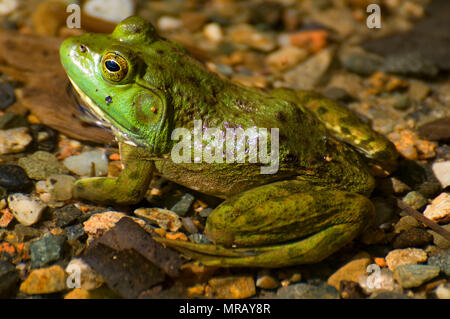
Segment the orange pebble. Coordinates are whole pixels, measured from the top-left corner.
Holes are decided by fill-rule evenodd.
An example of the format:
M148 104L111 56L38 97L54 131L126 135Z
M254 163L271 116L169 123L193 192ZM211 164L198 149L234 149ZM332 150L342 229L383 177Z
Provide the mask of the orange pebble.
M166 234L166 238L168 239L175 240L181 240L186 241L188 240L185 234L180 232L170 232Z
M111 161L119 161L120 159L120 154L116 153L114 153L110 155L109 158Z
M162 228L158 228L154 229L155 232L162 237L164 237L166 233L166 230Z
M328 35L327 31L323 30L311 30L309 31L303 31L295 33L290 36L290 43L295 46L303 48L312 53L315 53L319 51L327 45L327 41Z
M387 265L385 259L380 257L375 257L377 258L374 258L375 263L379 266L382 267L386 267Z

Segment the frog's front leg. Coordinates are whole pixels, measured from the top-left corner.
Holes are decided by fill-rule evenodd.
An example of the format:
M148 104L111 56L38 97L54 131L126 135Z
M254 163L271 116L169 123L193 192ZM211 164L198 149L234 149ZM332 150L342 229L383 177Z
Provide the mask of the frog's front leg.
M139 148L123 143L119 145L122 163L124 164L124 168L119 177L109 178L111 177L98 177L82 179L75 182L74 187L74 197L91 201L109 204L131 204L139 202L144 196L150 182L152 176L153 166L153 162L145 159L145 152Z
M278 267L319 262L341 248L357 236L363 229L369 225L374 215L374 208L369 199L359 194L311 186L307 182L295 180L278 182L252 189L236 196L220 204L207 219L206 234L216 245L197 244L181 241L162 239L158 240L208 265L231 267L235 266Z

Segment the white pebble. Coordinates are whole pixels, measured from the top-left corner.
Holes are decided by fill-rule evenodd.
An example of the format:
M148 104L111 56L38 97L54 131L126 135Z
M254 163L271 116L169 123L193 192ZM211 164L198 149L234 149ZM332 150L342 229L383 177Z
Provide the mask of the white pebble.
M435 291L436 295L439 299L450 299L450 284L440 284L436 289Z
M181 20L173 17L167 16L164 16L160 17L157 23L157 28L161 31L171 31L179 28L182 27L183 24Z
M18 8L18 1L16 0L1 0L0 3L0 15L7 15L11 13Z
M32 225L39 221L40 218L47 205L39 200L33 199L21 193L16 193L8 196L8 204L15 218L22 224L26 226Z
M436 221L437 220L442 219L450 215L450 194L446 193L442 193L432 201L431 205L428 205L423 213L425 217Z
M73 184L76 180L73 176L67 175L52 175L47 179L46 184L48 191L51 195L53 200L58 201L63 201L68 200L72 198Z
M118 23L128 17L133 15L135 11L135 2L131 0L89 0L84 3L83 10L87 15L111 22Z
M32 137L27 133L29 128L25 127L16 128L5 130L0 130L0 154L7 154L20 152L24 150L28 144L32 141Z
M214 42L219 42L223 40L223 32L219 24L217 23L209 23L204 27L203 31L206 38Z
M450 185L450 161L447 161L443 162L437 162L432 165L432 169L434 174L442 186L444 188L445 188Z
M63 162L67 169L76 174L82 176L104 176L107 174L108 166L108 160L104 152L100 150L95 150L91 151L85 152L84 153L66 158Z

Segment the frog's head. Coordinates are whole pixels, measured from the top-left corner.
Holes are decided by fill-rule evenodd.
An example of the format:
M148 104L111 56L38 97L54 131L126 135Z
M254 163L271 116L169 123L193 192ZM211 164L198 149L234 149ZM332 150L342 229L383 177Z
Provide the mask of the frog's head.
M131 17L119 23L111 35L99 34L85 34L81 36L67 39L62 43L60 50L61 62L74 88L84 104L97 118L105 126L110 127L121 141L134 145L143 146L154 152L161 152L168 140L167 97L164 93L164 85L158 84L159 78L148 81L146 77L153 52L152 45L159 42L163 42L165 46L174 46L173 44L160 38L151 24L138 17Z

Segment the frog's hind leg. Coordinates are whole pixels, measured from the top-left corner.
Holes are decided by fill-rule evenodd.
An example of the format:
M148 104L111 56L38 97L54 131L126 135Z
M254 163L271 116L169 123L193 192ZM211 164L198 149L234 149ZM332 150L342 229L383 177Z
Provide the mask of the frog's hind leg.
M374 213L373 204L364 196L348 192L312 187L306 182L294 180L278 182L253 189L238 195L224 202L215 209L208 219L206 228L207 236L214 241L217 245L199 244L180 241L163 239L158 240L207 265L228 267L241 266L264 267L276 267L319 262L338 250L357 236L363 229L369 225Z
M121 158L124 168L119 177L97 177L82 179L75 182L74 187L74 198L84 199L96 202L111 204L133 204L139 202L144 196L150 182L152 175L153 167L153 163L145 159L145 154L138 148L125 144L120 144L120 148Z
M396 162L398 155L394 145L386 138L382 135L376 132L346 107L330 99L325 98L317 94L306 91L297 90L295 95L300 99L301 104L313 112L337 138L355 147L368 158L373 160L375 165L380 166L378 170L373 171L378 175L384 175L381 169L386 170L385 174L392 172L396 167Z

